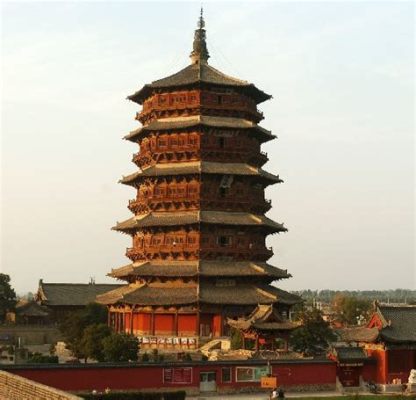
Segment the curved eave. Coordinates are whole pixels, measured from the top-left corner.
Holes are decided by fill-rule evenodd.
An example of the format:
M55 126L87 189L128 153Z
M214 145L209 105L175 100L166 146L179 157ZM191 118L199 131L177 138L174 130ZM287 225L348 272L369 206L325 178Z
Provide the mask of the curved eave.
M190 225L202 223L207 224L213 224L227 226L236 226L234 225L262 227L271 233L287 232L287 230L284 225L276 222L264 216L249 213L210 211L203 211L199 212L189 212L175 213L167 212L151 213L138 217L136 216L124 221L118 223L111 229L130 234L142 228L164 226L177 226Z
M153 84L145 84L142 88L131 95L127 96L127 99L136 103L140 105L156 91L165 90L173 91L176 89L180 89L191 88L196 86L199 87L202 85L207 85L224 88L231 87L237 91L241 91L250 97L254 99L257 104L259 104L272 98L272 96L259 89L253 84L240 85L224 84L215 83L204 80L196 80L188 83L162 86L157 86Z
M268 172L260 168L254 167L248 164L238 163L219 163L203 161L201 162L175 163L163 164L158 164L122 177L118 182L126 185L135 186L140 179L151 177L167 176L186 175L198 175L202 174L223 175L250 176L263 180L266 186L278 183L283 183L283 180L279 176Z
M248 130L256 132L256 136L260 139L261 143L267 142L276 138L270 131L262 127L247 120L239 118L205 116L207 115L202 115L195 117L190 117L170 119L165 119L154 121L146 125L132 131L123 138L132 142L136 142L147 133L152 132L179 131L192 128L199 127L218 128L231 130L236 129Z
M118 279L127 280L131 277L151 277L155 276L172 277L190 277L201 276L209 278L212 277L246 277L268 279L272 281L290 278L292 276L287 271L270 265L264 262L239 261L235 262L217 260L215 261L202 260L200 261L169 261L163 262L159 261L155 262L150 261L133 263L112 270L112 271L106 275Z

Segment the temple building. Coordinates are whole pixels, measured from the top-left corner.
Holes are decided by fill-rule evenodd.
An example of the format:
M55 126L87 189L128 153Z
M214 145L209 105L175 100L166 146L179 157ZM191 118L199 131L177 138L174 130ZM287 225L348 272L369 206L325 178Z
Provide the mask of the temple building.
M229 318L236 319L250 315L259 305L271 306L281 319L287 318L291 306L300 301L299 297L274 287L271 283L291 276L287 271L267 264L274 251L266 245L266 236L288 230L282 224L271 220L265 214L271 207L271 202L265 198L265 187L283 182L278 176L261 169L268 159L267 154L261 151L262 144L275 138L270 132L257 124L264 118L256 106L272 97L251 83L228 76L209 65L204 22L202 13L195 33L190 65L173 75L147 84L128 98L142 107L135 117L143 126L127 134L125 139L138 144L139 150L132 160L141 170L122 178L121 182L136 189L136 197L127 205L134 217L118 223L113 229L131 236L133 245L125 251L131 261L128 265L112 270L110 276L128 282L124 286L97 297L97 301L109 307L109 323L116 331L134 333L142 342L142 348L195 348L209 338L227 335L230 328L227 322Z

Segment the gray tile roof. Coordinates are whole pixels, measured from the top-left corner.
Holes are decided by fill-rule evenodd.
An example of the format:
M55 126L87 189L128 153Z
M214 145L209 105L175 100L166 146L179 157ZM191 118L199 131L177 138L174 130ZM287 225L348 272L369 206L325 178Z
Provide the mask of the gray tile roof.
M358 362L366 360L368 357L365 351L362 347L336 347L335 350L338 361L342 363L349 362Z
M127 265L113 270L107 275L117 278L122 279L132 275L135 276L156 276L177 277L194 276L198 275L207 276L250 276L269 277L274 279L284 279L292 276L285 270L275 267L263 262L237 261L239 262L216 260L212 261L204 260L199 261L159 261L139 262Z
M293 330L301 324L282 319L284 318L276 312L273 305L259 304L253 312L247 317L240 318L236 320L232 319L228 319L227 322L231 327L245 331L253 328L262 331Z
M227 75L214 68L206 63L195 63L188 66L176 73L165 78L160 79L144 86L138 91L127 97L140 105L156 89L167 89L179 87L188 87L197 84L205 83L218 86L235 88L240 89L253 98L259 103L268 100L271 96L258 89L258 88L246 81L240 80Z
M118 222L112 229L128 233L144 227L163 226L188 225L200 223L226 225L266 226L272 232L284 232L288 230L282 224L275 222L264 216L241 212L200 211L190 211L188 212L154 212L142 215L136 216L122 222Z
M149 177L182 175L199 174L239 175L248 176L254 176L262 178L268 183L279 183L283 182L279 177L263 170L263 169L242 163L222 163L202 161L195 161L197 162L169 163L157 164L123 177L120 181L122 184L133 185L141 178Z
M379 333L384 340L392 342L416 342L416 306L398 306L378 305L377 312L383 322L383 327Z
M37 296L41 303L48 306L83 306L89 303L94 302L97 295L104 293L116 288L123 286L119 284L97 284L93 283L89 284L65 283L45 283L40 281Z
M341 341L350 342L375 342L379 336L379 332L377 328L370 328L362 326L358 327L348 328L337 329L336 332L339 337Z
M184 117L166 118L152 121L148 124L132 131L123 138L135 142L145 133L154 131L179 130L201 126L205 127L229 129L242 129L252 131L263 143L276 138L271 132L251 121L241 118L212 116L196 115L197 116Z
M104 304L112 304L119 303L145 305L182 305L195 303L197 300L197 290L196 286L182 286L174 287L167 285L163 285L157 286L144 284L144 285L131 284L96 297L98 302Z
M211 304L240 305L250 305L279 303L288 304L286 300L295 297L299 300L298 296L291 295L291 294L280 290L276 292L275 288L269 285L241 284L231 287L223 287L212 284L204 283L200 284L199 293L196 285L188 284L179 285L149 283L151 284L133 284L125 285L109 292L97 296L97 302L104 304L112 304L121 303L143 305L176 305L191 304L198 301L202 303Z

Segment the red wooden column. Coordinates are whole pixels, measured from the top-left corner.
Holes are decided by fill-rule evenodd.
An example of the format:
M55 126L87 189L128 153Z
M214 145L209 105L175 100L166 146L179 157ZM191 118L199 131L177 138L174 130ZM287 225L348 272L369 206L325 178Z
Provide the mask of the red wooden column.
M133 334L133 308L132 306L130 317L130 334Z
M178 310L176 309L174 317L174 332L175 336L178 336Z
M154 309L152 309L151 318L151 335L155 336L155 316Z

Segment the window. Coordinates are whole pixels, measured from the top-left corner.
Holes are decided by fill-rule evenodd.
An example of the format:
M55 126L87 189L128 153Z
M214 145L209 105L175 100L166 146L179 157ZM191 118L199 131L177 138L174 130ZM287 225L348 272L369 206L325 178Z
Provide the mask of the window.
M196 242L196 237L188 237L187 242L188 240L188 244L195 244Z
M198 188L195 186L189 186L188 189L189 194L196 194L198 192Z
M231 368L222 368L221 375L221 379L223 383L226 383L231 382Z
M232 237L230 236L219 236L217 239L217 244L221 247L227 247L232 245Z
M219 193L220 197L226 197L228 193L228 188L222 187L219 188Z
M158 141L158 146L161 147L166 147L167 145L167 144L166 140L160 139Z

